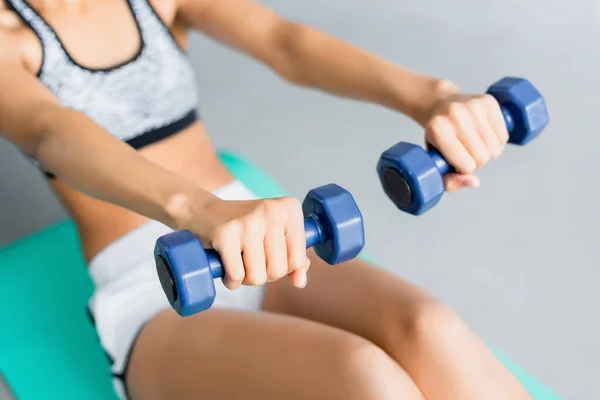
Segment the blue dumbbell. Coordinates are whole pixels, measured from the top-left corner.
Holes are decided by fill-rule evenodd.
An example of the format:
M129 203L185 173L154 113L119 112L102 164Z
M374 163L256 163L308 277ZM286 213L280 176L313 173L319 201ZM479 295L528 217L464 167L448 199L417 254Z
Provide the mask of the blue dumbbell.
M199 240L189 230L181 230L161 236L156 243L154 253L157 271L163 289L171 305L180 316L188 316L208 309L212 306L216 293L213 279L224 277L224 270L219 254L214 250L205 250ZM306 248L314 247L316 254L330 265L338 264L350 260L357 256L364 246L365 241L362 215L352 195L340 186L333 184L329 184L311 190L307 195L302 205L305 218L304 225L306 236Z
M400 210L415 215L420 215L432 208L439 202L445 190L442 175L455 171L437 150L433 149L428 151L419 146L404 142L400 142L385 151L381 156L377 165L377 171L385 193ZM491 85L487 92L495 98L500 105L509 135L509 143L520 145L525 145L539 135L549 122L549 117L546 105L543 97L531 83L522 78L506 77Z

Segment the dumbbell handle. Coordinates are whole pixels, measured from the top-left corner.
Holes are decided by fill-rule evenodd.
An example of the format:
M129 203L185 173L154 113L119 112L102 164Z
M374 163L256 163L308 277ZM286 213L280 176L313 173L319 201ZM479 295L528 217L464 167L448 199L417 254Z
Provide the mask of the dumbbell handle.
M306 239L306 247L307 249L321 243L324 235L322 226L316 215L312 215L304 219L304 227ZM212 275L214 279L221 278L224 276L224 270L220 255L216 250L211 249L206 251L206 255L211 269Z
M451 166L437 149L433 149L428 151L428 153L431 157L434 162L442 175L444 175L447 173L455 171L453 167ZM501 105L501 109L507 129L510 134L514 127L514 120L508 109Z

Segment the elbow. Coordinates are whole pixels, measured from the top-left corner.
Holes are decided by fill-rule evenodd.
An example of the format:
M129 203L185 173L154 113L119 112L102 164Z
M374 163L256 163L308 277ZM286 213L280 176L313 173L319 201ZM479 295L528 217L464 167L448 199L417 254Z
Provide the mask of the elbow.
M36 110L33 114L32 127L31 133L28 138L24 151L30 156L39 161L43 158L43 150L48 140L52 138L56 132L60 132L59 126L65 118L65 112L69 111L58 104L50 103L36 106Z
M273 38L276 57L273 63L273 68L278 75L288 83L299 86L309 86L310 82L306 73L306 68L303 64L303 44L306 28L304 25L292 21L282 20L274 30Z

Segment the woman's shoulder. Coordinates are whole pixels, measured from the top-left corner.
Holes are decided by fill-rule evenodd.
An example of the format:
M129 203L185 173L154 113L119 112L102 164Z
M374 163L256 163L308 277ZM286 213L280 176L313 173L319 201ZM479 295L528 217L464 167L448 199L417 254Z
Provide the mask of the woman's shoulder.
M183 0L148 0L152 7L163 22L169 29L177 42L182 47L186 47L188 28L186 24L182 24L178 17L180 5Z
M21 19L11 10L7 8L3 0L0 0L0 60L19 60L21 59L19 47L15 38L15 32L22 27Z
M22 27L22 23L20 19L16 13L10 8L8 6L5 0L0 0L0 31L8 32L17 28Z
M0 29L4 24L4 20L8 14L8 16L9 16L14 13L8 6L5 0L0 0Z
M176 16L177 12L177 0L148 0L152 7L156 12L163 22L168 26L172 26Z
M19 16L9 7L7 5L5 0L0 0L0 58L4 60L11 59L16 60L26 65L25 58L25 50L27 42L26 36L29 32L29 28L24 24Z

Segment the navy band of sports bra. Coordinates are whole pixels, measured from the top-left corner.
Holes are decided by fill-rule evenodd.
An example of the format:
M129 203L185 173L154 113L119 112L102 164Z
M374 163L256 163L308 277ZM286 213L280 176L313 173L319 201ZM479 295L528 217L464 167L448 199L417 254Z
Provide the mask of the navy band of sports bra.
M8 4L32 30L39 38L43 51L42 65L37 75L42 84L52 92L63 106L79 111L88 116L114 136L136 148L140 148L179 132L196 121L197 98L194 73L186 54L178 45L160 18L147 0L127 0L141 37L141 49L132 59L111 68L99 69L86 68L78 63L69 55L55 31L25 0L6 0Z

